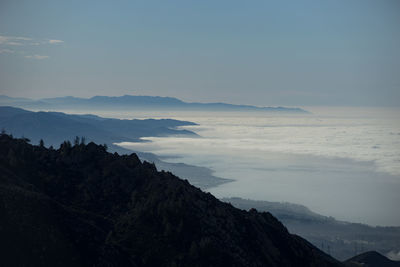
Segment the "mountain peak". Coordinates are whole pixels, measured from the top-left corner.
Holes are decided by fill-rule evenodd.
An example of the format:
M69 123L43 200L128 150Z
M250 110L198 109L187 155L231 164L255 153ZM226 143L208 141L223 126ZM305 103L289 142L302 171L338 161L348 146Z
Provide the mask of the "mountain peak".
M368 251L351 258L346 261L346 266L353 267L359 266L372 267L400 267L400 262L398 261L393 261L389 259L381 254L375 251Z

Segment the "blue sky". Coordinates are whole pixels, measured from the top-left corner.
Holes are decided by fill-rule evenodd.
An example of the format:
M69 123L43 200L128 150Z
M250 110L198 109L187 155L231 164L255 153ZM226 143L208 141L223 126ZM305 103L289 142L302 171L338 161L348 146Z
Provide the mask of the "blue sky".
M131 94L173 96L188 101L208 102L213 101L261 105L400 105L400 1L341 0L333 1L160 1L15 1L1 0L0 8L0 93L12 96L43 97L71 95L85 97L97 95L116 95Z

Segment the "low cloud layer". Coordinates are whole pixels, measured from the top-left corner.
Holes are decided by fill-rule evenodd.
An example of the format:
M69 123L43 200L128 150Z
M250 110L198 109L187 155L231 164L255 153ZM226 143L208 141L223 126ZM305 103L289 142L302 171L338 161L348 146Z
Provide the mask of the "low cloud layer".
M0 35L0 45L15 46L21 46L28 43L30 41L32 41L32 39L27 37L23 37L9 36Z
M14 53L16 51L9 49L0 49L0 54L10 53Z
M399 251L395 252L397 251L391 251L385 255L390 259L396 261L400 261L400 249Z
M56 40L52 39L48 41L50 44L59 44L65 42L61 40Z
M212 168L217 176L237 180L210 190L217 197L239 197L273 201L287 201L305 205L317 212L345 220L382 225L400 225L400 217L397 212L400 199L398 193L400 189L400 145L399 141L400 129L396 121L387 120L388 115L378 119L370 116L351 117L352 114L341 116L333 114L329 116L269 116L265 114L245 116L223 116L223 114L211 114L207 116L188 117L184 115L175 118L197 122L199 126L184 127L199 134L202 138L180 137L154 137L144 138L149 142L121 144L125 147L169 157L169 161L180 162Z
M28 55L26 56L25 57L25 58L38 59L40 60L43 59L49 58L49 56L39 55Z

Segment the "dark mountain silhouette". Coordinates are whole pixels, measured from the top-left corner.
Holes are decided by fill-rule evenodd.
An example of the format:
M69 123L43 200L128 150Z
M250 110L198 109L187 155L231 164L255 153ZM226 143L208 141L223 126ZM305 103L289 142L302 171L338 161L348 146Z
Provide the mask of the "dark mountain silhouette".
M47 146L59 144L65 140L72 140L77 136L86 137L88 142L93 141L97 143L105 143L113 150L121 152L126 150L122 148L111 145L115 142L132 141L139 141L139 137L150 136L183 135L197 135L189 130L179 130L175 127L187 125L196 125L191 122L168 119L154 120L155 119L138 120L124 120L103 118L93 115L71 115L59 112L33 112L17 108L4 106L0 108L0 128L18 137L24 136L28 138L34 143L38 143L40 139L44 140Z
M58 112L33 112L17 108L9 107L0 107L0 128L13 135L19 137L23 136L30 139L34 143L38 144L41 139L48 148L50 145L57 146L65 140L74 140L77 136L82 137L86 137L88 142L93 141L97 143L107 144L109 151L124 154L129 154L134 152L113 144L115 142L140 141L139 137L150 136L181 135L195 135L195 133L185 130L180 130L176 129L177 126L190 125L195 125L195 123L168 119L156 120L152 119L142 120L128 120L108 119L89 114L83 115L71 115ZM211 170L206 168L180 163L170 163L162 161L155 155L148 153L136 152L140 154L140 158L157 164L160 169L167 170L187 179L193 184L203 189L232 181L232 180L220 178L213 175Z
M26 139L15 139L8 135L0 134L0 248L2 253L1 266L342 266L342 264L324 253L300 237L289 234L285 227L271 214L254 210L247 212L220 201L168 172L158 172L153 164L141 162L135 154L121 156L107 152L105 146L79 143L72 145L65 141L58 150L28 144Z
M349 259L345 262L346 266L353 267L361 266L366 267L400 267L400 262L398 261L393 261L387 258L379 253L375 251L369 251L356 256L350 259Z
M391 251L397 251L400 246L400 227L387 227L377 226L375 227L363 224L346 222L337 220L332 217L324 216L311 211L306 207L298 204L275 202L250 200L235 197L237 198L224 198L222 201L229 203L238 208L246 210L254 208L260 211L267 211L277 218L287 227L290 232L298 235L304 238L325 252L340 260L345 260L359 253L366 251L375 250L381 253L386 254Z
M95 96L91 98L79 98L70 96L53 98L48 98L37 100L33 100L16 98L12 98L5 96L0 96L0 105L7 105L25 108L46 109L68 109L97 110L101 109L104 110L133 110L137 109L144 110L148 109L187 110L218 111L262 111L286 113L310 113L300 108L276 107L260 107L248 105L238 105L223 103L190 103L182 101L176 98L155 96L143 96L125 95L123 96L114 97L106 96Z

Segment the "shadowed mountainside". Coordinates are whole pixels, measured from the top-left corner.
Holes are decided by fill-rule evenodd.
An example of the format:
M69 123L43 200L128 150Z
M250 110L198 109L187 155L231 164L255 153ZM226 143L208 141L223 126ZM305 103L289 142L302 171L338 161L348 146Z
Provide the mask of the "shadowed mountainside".
M87 141L92 141L98 143L106 143L113 151L124 152L130 152L112 144L115 142L134 141L139 141L139 137L150 136L183 135L197 135L191 131L176 129L177 127L187 125L195 125L195 123L168 119L157 120L153 119L139 120L135 119L131 120L125 120L104 118L93 115L73 115L57 112L33 112L17 108L0 106L0 129L4 129L15 136L19 137L24 136L30 139L34 143L38 143L41 138L45 141L46 146L54 145L58 145L65 140L72 140L77 136L87 137Z
M28 144L25 139L15 139L8 135L0 134L0 235L0 248L2 252L2 265L9 266L195 266L342 266L342 264L324 253L300 237L289 234L285 227L270 213L240 210L223 202L167 172L158 172L153 164L141 162L135 154L121 156L107 152L105 147L93 143L72 145L65 141L58 150Z
M157 120L153 119L141 120L128 120L108 119L89 114L85 115L73 115L56 112L33 112L17 108L9 107L0 107L0 129L4 129L6 132L18 137L24 136L37 144L42 139L48 148L50 145L57 146L65 140L74 140L76 136L88 137L88 141L93 141L97 143L107 144L109 151L124 154L138 153L141 159L157 164L158 168L175 173L181 177L188 179L190 183L203 189L207 188L231 181L231 180L214 176L211 170L206 168L180 163L170 163L162 161L156 156L150 153L144 153L129 150L117 145L112 142L133 141L140 141L139 137L150 136L179 135L188 135L192 136L196 133L186 130L176 129L176 127L187 125L195 125L195 123L168 119Z
M246 210L254 208L260 211L267 211L274 215L287 227L290 232L301 236L322 250L340 260L345 260L361 252L375 250L386 255L391 251L397 251L400 246L400 227L375 227L358 223L353 223L335 220L333 217L329 217L318 214L311 211L307 208L298 204L250 200L239 198L224 198L222 201L229 203L238 208Z

